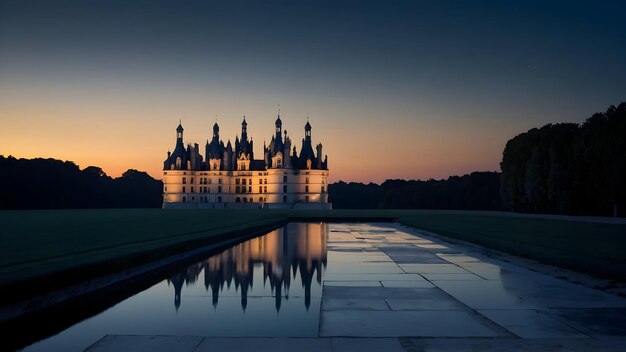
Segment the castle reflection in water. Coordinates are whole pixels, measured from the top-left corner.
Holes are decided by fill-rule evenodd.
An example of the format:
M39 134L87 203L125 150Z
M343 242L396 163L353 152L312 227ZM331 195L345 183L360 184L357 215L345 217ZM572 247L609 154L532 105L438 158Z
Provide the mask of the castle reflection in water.
M194 265L168 279L175 289L175 306L178 311L181 304L181 292L184 286L195 284L203 273L206 292L211 291L213 305L217 306L220 294L232 286L241 294L241 306L245 312L248 302L248 292L253 288L254 267L262 267L263 285L269 284L275 303L276 310L280 311L282 299L288 298L291 282L299 275L304 295L304 302L307 310L311 303L311 287L315 278L317 286L321 287L322 273L327 263L327 251L326 247L328 231L326 223L291 223L265 235L245 241Z

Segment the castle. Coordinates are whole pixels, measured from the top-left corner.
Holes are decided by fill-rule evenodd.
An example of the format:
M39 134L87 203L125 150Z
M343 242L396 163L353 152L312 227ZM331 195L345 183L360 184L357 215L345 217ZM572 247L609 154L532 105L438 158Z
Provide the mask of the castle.
M314 153L311 136L311 125L308 120L304 128L305 133L299 155L283 127L279 114L275 124L275 133L268 146L263 146L263 159L254 159L253 139L248 139L246 116L241 124L241 139L236 136L234 149L229 139L226 145L220 140L218 123L214 123L211 141L206 143L204 161L198 144L184 146L183 139L183 128L181 123L176 130L176 145L173 152L168 152L163 169L163 208L332 208L328 202L327 183L329 173L326 155L322 160L322 144L318 144Z

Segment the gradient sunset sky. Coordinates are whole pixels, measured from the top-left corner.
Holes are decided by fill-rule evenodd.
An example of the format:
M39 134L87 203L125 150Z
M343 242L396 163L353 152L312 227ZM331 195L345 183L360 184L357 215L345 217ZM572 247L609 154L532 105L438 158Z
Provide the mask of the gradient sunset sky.
M260 158L263 142L270 140L279 103L284 126L299 148L308 112L315 144L320 141L329 157L330 180L380 182L390 178L420 179L439 178L476 171L498 170L505 142L517 134L548 123L584 121L589 115L626 100L626 1L300 1L49 1L0 1L0 155L20 157L49 157L76 162L81 168L96 164L113 177L132 167L160 179L163 160L175 144L175 130L181 118L185 131L185 142L205 144L217 114L224 142L239 133L243 113L247 116L249 134L255 142L256 156Z

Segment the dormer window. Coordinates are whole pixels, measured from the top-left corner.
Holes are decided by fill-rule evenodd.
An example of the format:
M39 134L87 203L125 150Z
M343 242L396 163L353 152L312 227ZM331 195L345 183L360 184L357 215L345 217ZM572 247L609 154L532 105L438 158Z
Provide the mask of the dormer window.
M306 166L307 169L311 169L312 165L312 163L311 159L307 159Z
M281 158L277 158L276 161L276 168L282 168L282 160Z
M176 168L181 168L182 164L182 161L180 157L177 157L176 160Z

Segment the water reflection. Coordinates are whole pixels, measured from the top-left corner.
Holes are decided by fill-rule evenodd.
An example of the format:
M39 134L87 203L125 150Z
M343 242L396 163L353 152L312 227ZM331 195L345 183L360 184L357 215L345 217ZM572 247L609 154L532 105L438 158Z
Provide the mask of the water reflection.
M176 310L180 309L183 286L195 285L199 278L203 274L205 291L211 291L213 307L217 307L221 292L231 290L232 285L241 297L241 307L245 312L248 302L248 295L254 284L254 270L261 267L263 286L268 283L275 302L276 312L280 311L281 303L284 298L288 299L292 276L299 276L304 296L305 307L309 309L311 302L311 287L314 280L321 287L322 273L327 263L326 245L327 231L327 224L293 223L273 231L263 236L252 239L234 246L201 262L195 264L169 278L168 282L174 287L174 303Z
M128 288L127 298L111 301L109 307L92 316L70 326L56 335L28 346L24 351L82 351L106 335L164 335L234 337L306 337L317 336L322 289L322 277L327 265L327 241L328 229L326 224L293 223L262 236L241 243L180 270L167 270L168 274L149 279L154 283L138 292ZM67 307L65 313L83 308ZM51 322L58 317L50 317Z

